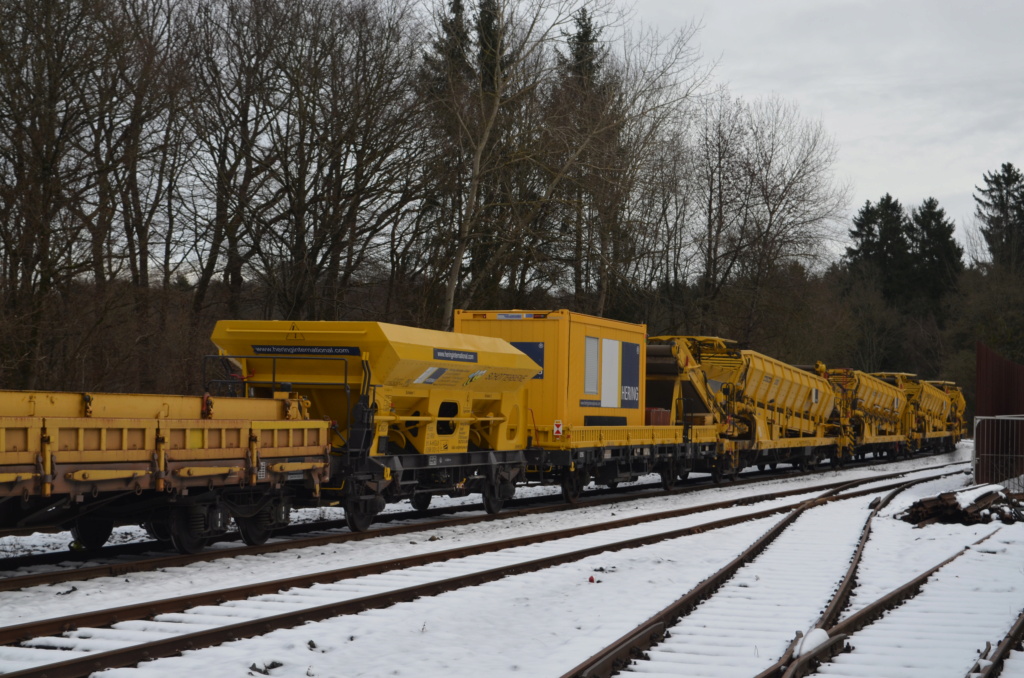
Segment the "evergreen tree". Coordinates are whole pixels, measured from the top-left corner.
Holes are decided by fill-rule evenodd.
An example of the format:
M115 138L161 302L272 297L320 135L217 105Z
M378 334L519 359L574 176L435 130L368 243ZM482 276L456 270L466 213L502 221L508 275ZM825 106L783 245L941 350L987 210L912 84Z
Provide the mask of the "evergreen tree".
M975 187L978 193L974 197L977 204L976 215L982 224L981 229L995 265L1006 267L1013 272L1024 271L1024 176L1010 163L1004 163L998 173L993 172L984 174L985 188Z
M846 258L851 268L865 275L877 275L884 298L892 305L906 300L910 292L909 283L913 275L913 260L911 240L912 224L900 202L887 193L874 205L868 200L853 220L854 229L849 232L855 246L847 248Z
M476 24L476 33L478 49L478 66L480 74L481 90L489 94L500 94L499 85L503 79L502 69L505 64L500 11L497 0L480 0Z
M964 268L963 259L963 249L953 237L955 224L947 218L945 211L934 197L928 197L919 208L912 209L910 239L913 258L913 286L927 301L934 311L939 311L939 306L944 298L955 289L959 277Z
M858 264L862 262L870 262L874 263L878 255L879 244L878 221L878 210L868 199L853 219L854 229L848 232L854 242L854 246L846 248L846 259L851 264Z
M571 33L562 32L567 39L569 55L558 55L561 64L575 81L578 88L583 91L590 91L599 80L601 71L608 51L598 41L604 28L597 25L586 8L582 8L573 16L575 31Z

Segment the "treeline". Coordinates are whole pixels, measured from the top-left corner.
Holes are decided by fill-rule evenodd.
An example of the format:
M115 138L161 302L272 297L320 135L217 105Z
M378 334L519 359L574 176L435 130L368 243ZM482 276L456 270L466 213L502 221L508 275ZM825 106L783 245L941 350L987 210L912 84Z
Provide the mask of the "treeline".
M848 208L848 191L832 175L837 149L823 127L780 99L745 101L715 84L695 45L695 26L667 35L631 27L606 1L552 0L5 0L0 9L0 383L5 388L196 392L202 383L198 357L209 351L208 333L217 318L373 319L446 329L456 308L569 308L649 324L652 333L719 334L797 363L815 360L962 378L948 363L974 336L958 319L1008 299L986 296L999 275L1015 269L1000 260L957 267L939 282L913 262L924 260L932 236L901 227L910 268L890 281L889 241L861 240L840 260L836 236ZM863 231L895 202L888 197L859 217ZM943 233L941 207L925 204L920 217Z
M969 406L973 403L976 341L983 341L1010 360L1024 360L1024 176L1010 163L1005 163L996 171L985 173L974 192L976 230L966 234L967 251L954 237L955 226L933 197L908 212L899 201L887 193L874 203L867 201L853 218L850 236L853 244L819 282L831 286L838 306L845 310L847 326L842 335L845 346L835 353L868 370L903 370L931 378L953 379L966 388Z

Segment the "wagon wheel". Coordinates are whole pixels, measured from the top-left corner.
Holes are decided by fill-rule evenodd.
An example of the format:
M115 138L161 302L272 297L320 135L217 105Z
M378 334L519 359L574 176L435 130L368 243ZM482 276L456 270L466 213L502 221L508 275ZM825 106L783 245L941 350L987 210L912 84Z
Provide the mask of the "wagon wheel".
M563 499L570 504L576 504L580 496L583 485L582 479L578 471L571 471L567 470L563 472L561 486Z
M180 508L172 511L170 518L170 528L171 540L176 550L183 554L194 554L199 552L208 544L208 538L202 534L205 519L201 509Z
M413 494L410 498L410 503L415 510L419 511L426 511L431 502L432 496L430 493L421 492Z
M764 472L767 467L767 465L766 464L762 462L757 464L757 469L758 467L759 472Z
M670 491L674 489L677 476L676 470L675 469L676 465L674 461L670 461L667 465L667 467L660 472L662 488L666 491Z
M165 515L161 516L155 516L149 520L145 521L142 526L149 536L155 540L163 542L167 542L171 541L171 536L169 518Z
M251 546L261 545L267 541L271 534L272 530L270 526L270 514L269 510L262 510L255 515L250 517L235 517L235 522L244 543Z
M688 478L690 473L689 469L682 471L678 472L677 477L678 481L685 482Z
M363 502L357 497L351 496L346 498L344 505L346 526L353 532L364 532L371 524L375 515L374 513L366 510Z
M606 487L611 490L615 490L618 486L620 484L616 481L606 483Z
M482 499L486 513L493 515L499 513L503 505L504 501L498 494L498 487L493 483L489 481L484 484L482 491Z
M73 545L88 551L97 551L107 542L113 531L113 521L108 519L85 517L77 520L71 528L71 532L74 539Z
M769 465L770 469L773 471L775 471L777 467L778 464L775 462L771 462Z

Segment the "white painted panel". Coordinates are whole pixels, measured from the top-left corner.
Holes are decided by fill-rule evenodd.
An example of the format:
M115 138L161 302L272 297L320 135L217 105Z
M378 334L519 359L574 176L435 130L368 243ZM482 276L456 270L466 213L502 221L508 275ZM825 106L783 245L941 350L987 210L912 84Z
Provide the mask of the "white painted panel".
M585 354L584 393L590 395L597 395L599 392L599 364L600 346L598 338L587 336L585 339Z
M601 354L601 407L619 407L620 401L620 372L621 350L619 341L608 339L602 339Z

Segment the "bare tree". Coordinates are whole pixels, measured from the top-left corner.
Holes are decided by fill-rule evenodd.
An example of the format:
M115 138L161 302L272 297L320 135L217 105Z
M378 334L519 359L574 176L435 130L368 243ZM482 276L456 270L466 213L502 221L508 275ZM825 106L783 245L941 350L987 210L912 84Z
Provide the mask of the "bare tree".
M413 5L409 0L335 2L331 0L307 0L288 4L292 17L274 55L277 84L275 112L267 131L273 151L268 167L275 204L260 250L261 276L278 298L278 309L284 317L335 318L345 315L345 291L356 282L378 277L378 264L387 260L388 231L398 226L419 195L422 148L418 141L420 103L414 92L415 59L420 47Z
M18 328L8 336L2 369L14 371L9 382L29 388L35 386L44 357L43 342L48 341L44 328L58 299L55 295L80 273L92 267L86 233L74 212L89 184L90 169L79 151L79 143L88 133L92 118L90 94L80 86L104 62L100 27L106 6L99 0L44 3L14 0L0 4L0 258L0 289L6 325Z
M661 134L707 75L695 68L698 57L690 43L695 27L662 39L649 32L635 40L624 34L615 38L615 51L598 44L595 22L607 15L597 3L534 0L528 3L480 1L472 32L461 1L439 10L435 42L426 62L435 137L445 140L438 146L454 170L444 175L451 200L446 201L453 226L442 325L448 327L457 296L471 302L484 284L516 289L521 296L532 280L552 285L562 278L552 257L568 264L576 299L593 290L592 312L604 313L610 289L628 275L629 262L636 260L636 226L624 216L639 172L653 154ZM564 41L568 43L558 59L554 49Z
M210 2L195 0L187 12L186 39L192 50L189 56L191 96L189 110L189 130L198 149L186 173L193 199L188 217L194 229L192 258L196 267L192 314L197 318L205 304L211 283L220 274L227 292L227 314L239 316L246 265L255 254L273 198L267 192L269 159L268 130L274 114L272 93L275 87L272 59L278 30L290 17L274 0L217 0Z
M751 190L751 217L745 222L744 237L747 244L742 261L744 279L747 283L747 313L742 339L749 339L756 324L766 281L778 267L796 261L812 265L826 254L825 244L835 238L835 226L843 215L848 202L848 190L834 178L833 170L837 156L837 146L819 121L807 121L800 116L795 106L774 97L754 102L748 109L748 141L744 156L744 171Z

